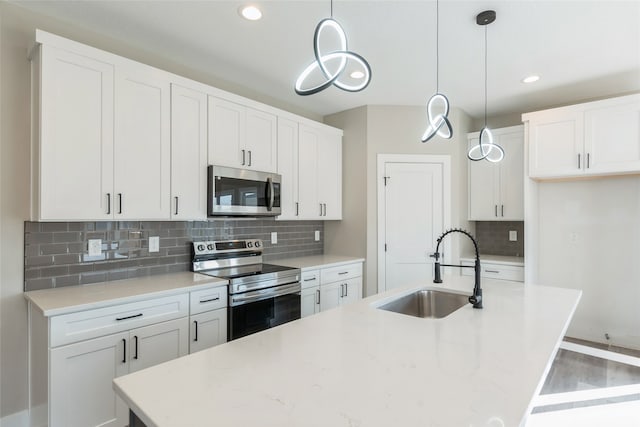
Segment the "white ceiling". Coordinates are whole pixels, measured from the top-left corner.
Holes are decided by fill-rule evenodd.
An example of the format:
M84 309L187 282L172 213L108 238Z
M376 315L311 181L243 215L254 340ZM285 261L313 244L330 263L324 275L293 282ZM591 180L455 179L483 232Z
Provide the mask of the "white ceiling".
M313 32L318 21L330 15L329 1L253 1L263 9L263 20L251 23L239 17L238 8L245 1L36 1L14 0L18 5L89 29L145 50L152 51L188 66L320 115L324 115L363 105L422 105L435 92L435 1L367 1L335 0L333 17L345 27L351 50L365 57L371 65L373 78L368 88L359 93L346 93L334 87L304 98L295 94L293 84L298 75L313 58ZM523 112L609 95L640 91L640 1L574 0L570 1L440 0L440 91L448 96L452 105L476 117L482 117L484 101L483 76L484 28L475 24L475 16L484 9L495 9L497 20L488 27L488 107L490 116ZM519 80L532 73L541 75L540 82L526 85Z

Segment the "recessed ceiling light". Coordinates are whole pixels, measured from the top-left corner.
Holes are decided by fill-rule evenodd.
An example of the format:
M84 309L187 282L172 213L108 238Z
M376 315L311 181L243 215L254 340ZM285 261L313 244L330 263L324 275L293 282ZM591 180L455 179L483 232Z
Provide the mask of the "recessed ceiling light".
M239 11L240 13L245 19L253 21L261 19L262 15L262 13L258 7L251 5L248 6L240 7Z
M350 74L351 79L352 78L357 79L361 79L366 75L361 71L355 71Z
M532 83L537 81L541 78L537 75L531 75L522 79L522 82L525 83Z

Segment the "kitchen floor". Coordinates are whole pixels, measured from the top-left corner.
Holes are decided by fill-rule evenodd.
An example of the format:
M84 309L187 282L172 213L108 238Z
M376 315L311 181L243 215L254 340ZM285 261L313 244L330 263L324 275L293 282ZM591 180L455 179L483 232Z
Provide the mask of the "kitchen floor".
M578 426L585 427L606 426L640 426L640 351L606 346L567 338L561 345L540 393L534 400L532 414L527 421L526 427Z

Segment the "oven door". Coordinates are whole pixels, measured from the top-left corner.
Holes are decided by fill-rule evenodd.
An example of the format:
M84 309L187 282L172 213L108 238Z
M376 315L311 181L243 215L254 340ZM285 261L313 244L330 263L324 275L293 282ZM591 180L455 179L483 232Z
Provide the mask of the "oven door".
M292 284L279 286L262 290L230 295L230 306L228 310L229 341L301 318L301 307L300 294L301 286L299 282Z
M281 176L276 174L217 166L208 166L208 193L207 198L208 216L276 216L281 214L280 192Z

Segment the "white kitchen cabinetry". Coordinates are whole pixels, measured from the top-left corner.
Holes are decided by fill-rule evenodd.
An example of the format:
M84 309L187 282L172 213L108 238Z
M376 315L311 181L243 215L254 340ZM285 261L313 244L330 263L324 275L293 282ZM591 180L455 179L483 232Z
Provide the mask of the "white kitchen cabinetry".
M534 178L554 178L625 174L640 172L640 95L630 95L621 97L524 114L522 118L526 126L525 131L528 135L529 155L529 177Z
M298 191L298 178L299 174L298 155L298 122L278 117L277 152L277 173L281 175L282 182L281 189L281 215L276 218L282 220L287 220L298 219L299 210Z
M189 352L192 353L227 342L227 286L214 288L190 293L190 337Z
M483 161L473 162L468 162L469 220L494 221L524 221L524 140L523 125L493 130L494 140L505 150L505 157L501 162L495 163ZM469 146L478 145L479 132L468 134Z
M340 135L332 133L301 124L299 128L298 151L298 219L305 219L342 220L342 143Z
M510 263L483 261L481 256L481 277L485 278L496 279L520 282L524 282L524 264L512 262ZM461 258L461 265L473 267L475 263L474 259ZM475 274L473 268L461 268L461 274L467 276L472 276Z
M321 295L320 286L320 270L311 270L302 272L301 277L302 277L301 282L302 286L301 293L301 317L305 317L319 312L320 310Z
M207 95L201 91L172 84L171 89L171 218L178 220L203 220L207 218L206 206L207 178Z
M29 304L31 361L32 368L32 404L48 407L48 420L41 420L51 426L126 426L128 419L127 409L112 390L112 380L118 376L137 371L188 354L188 294L182 294L47 317Z
M322 311L353 302L362 298L362 263L354 263L334 267L324 268L320 270L320 310Z
M209 155L208 153L209 164L271 172L276 172L277 154L277 120L275 115L238 104L223 99L209 96L209 134L208 139Z

